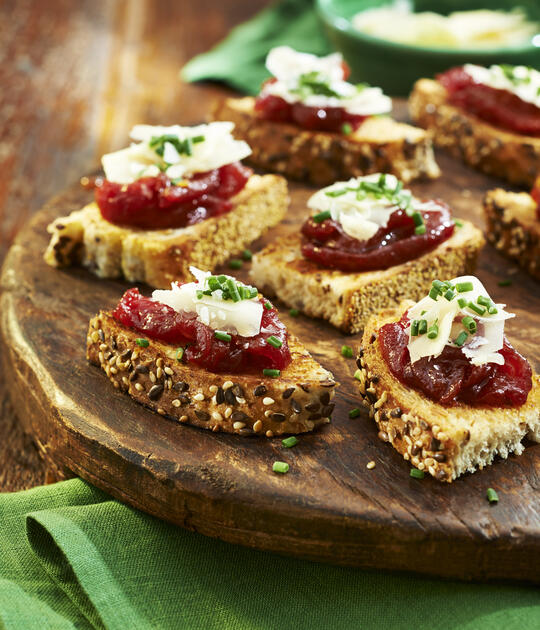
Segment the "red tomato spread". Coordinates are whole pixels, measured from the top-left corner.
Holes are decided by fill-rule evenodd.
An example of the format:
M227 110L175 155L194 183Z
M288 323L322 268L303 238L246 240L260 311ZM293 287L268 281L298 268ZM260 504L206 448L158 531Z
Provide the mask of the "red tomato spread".
M381 228L368 240L360 241L345 233L341 225L331 218L317 224L311 217L302 226L303 241L302 252L304 257L317 263L324 267L338 269L342 271L355 272L383 269L414 259L431 250L452 236L455 227L448 208L441 202L437 202L441 209L421 212L426 230L424 234L415 234L415 222L404 210L398 209L392 213L386 226Z
M406 312L399 322L388 323L380 328L378 335L378 340L383 357L393 375L404 384L422 393L430 399L443 405L452 406L461 403L472 406L483 407L517 407L524 404L532 387L532 370L527 360L514 349L505 337L503 348L499 351L506 361L503 365L492 363L474 366L458 347L447 345L438 357L424 357L411 364L408 348L409 337L405 331L410 323Z
M258 371L269 368L281 370L288 366L292 360L287 341L288 334L275 309L263 308L260 334L250 337L232 335L229 343L215 338L215 330L201 322L194 313L178 312L169 306L141 295L137 288L126 291L113 313L113 317L123 325L136 331L145 337L184 348L183 360L213 372L227 372L242 373ZM281 347L277 348L267 342L269 336L274 336L282 342ZM265 304L266 300L260 299Z
M499 128L519 134L540 137L540 109L531 103L524 101L511 92L475 82L473 78L461 67L455 67L437 76L437 80L444 86L448 94L448 101L452 104L481 119Z
M180 228L198 223L208 218L228 213L234 207L230 199L242 190L253 171L237 161L205 173L198 173L176 186L165 173L155 177L143 177L129 184L122 184L104 180L95 188L95 198L103 218L111 223L146 229Z

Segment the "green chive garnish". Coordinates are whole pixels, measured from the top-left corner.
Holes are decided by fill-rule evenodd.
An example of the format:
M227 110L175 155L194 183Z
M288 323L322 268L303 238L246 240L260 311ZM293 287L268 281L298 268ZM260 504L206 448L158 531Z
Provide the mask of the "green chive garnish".
M353 350L350 346L344 345L341 348L341 355L346 358L352 358L353 356Z
M466 307L468 302L466 298L458 298L458 303L461 309Z
M282 440L282 445L287 448L289 448L293 447L298 444L298 440L295 436L291 436Z
M361 415L361 410L358 408L352 408L348 413L349 418L352 419L353 419Z
M321 223L326 220L331 218L331 214L329 210L325 211L323 211L316 214L312 216L312 220L316 223Z
M430 326L428 330L427 335L429 339L434 339L438 336L439 332L438 326L436 322Z
M472 301L469 301L466 306L475 312L480 315L484 315L486 311L486 309L473 303Z
M268 369L263 369L263 375L266 376L273 378L278 378L280 375L280 370L276 369L270 369L266 368Z
M477 303L483 306L489 307L492 303L492 302L488 297L482 296L478 296L477 301Z
M459 283L456 284L455 287L458 293L461 293L473 290L473 286L472 282L468 281L467 282L463 282Z
M232 338L231 335L225 332L216 330L214 334L215 338L222 341L226 342L230 342Z
M462 220L455 218L454 220L454 224L458 227L462 228L464 224Z
M350 123L344 123L341 128L342 133L345 135L349 135L353 131L352 127Z
M425 225L415 226L415 234L420 235L425 234L426 232L426 227Z
M510 279L505 279L498 282L498 286L503 287L511 286L512 284L512 280Z
M284 474L288 472L289 470L289 464L285 462L277 461L276 460L273 464L272 470L277 473Z
M457 347L462 347L466 340L467 340L468 334L466 331L462 331L458 336L454 342Z
M270 335L266 340L266 342L275 348L281 348L283 344L283 342L279 339L273 335Z
M498 503L499 499L497 492L492 488L488 488L486 493L487 499L490 503Z
M456 294L454 290L452 289L448 289L444 294L445 299L448 301L452 301L454 298Z
M435 301L437 300L440 294L440 293L433 285L429 292L429 297Z
M427 322L427 320L425 319L421 319L420 321L419 319L418 334L421 335L422 335L426 333L428 329Z
M415 468L411 468L410 471L410 477L417 479L423 479L425 475L423 470L420 470Z
M326 191L324 195L331 197L336 197L341 196L347 193L348 192L346 188L342 189L339 189Z
M466 316L461 320L464 327L472 334L476 333L477 326L475 320L471 317L470 316Z
M227 278L226 285L229 291L230 298L235 302L241 301L241 298L236 281L232 278Z
M416 211L411 215L411 217L415 225L416 226L420 226L424 224L423 218L420 212Z
M243 260L246 261L251 261L253 255L250 249L244 249L241 255Z
M267 300L264 304L264 308L268 310L271 310L272 308L272 306Z
M412 324L411 325L411 336L418 336L419 332L419 320L413 320Z
M357 369L354 374L354 378L357 380L361 380L362 371L359 369Z
M182 361L184 354L184 348L180 347L179 347L176 352L176 360L178 361Z
M488 309L488 313L492 315L497 313L498 311L496 307L494 306L490 306Z
M242 268L243 264L242 260L238 259L231 259L228 264L229 268L237 270Z
M149 342L147 339L143 338L136 338L135 341L136 344L141 347L147 347L149 346Z
M299 310L294 308L293 308L289 310L289 315L292 317L297 317L299 314Z

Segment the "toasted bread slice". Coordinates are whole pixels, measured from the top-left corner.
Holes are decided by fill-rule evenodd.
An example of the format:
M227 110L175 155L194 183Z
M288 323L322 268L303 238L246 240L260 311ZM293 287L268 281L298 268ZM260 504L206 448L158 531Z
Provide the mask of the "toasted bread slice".
M406 302L395 308L386 310L369 320L364 332L358 359L359 371L359 391L365 405L379 427L379 439L390 443L408 461L415 467L428 473L441 481L451 482L465 472L472 472L492 463L496 455L505 458L511 453L521 454L524 449L522 442L524 437L540 443L540 377L533 373L533 387L524 405L516 408L484 408L461 405L453 407L443 406L427 398L421 393L406 386L393 376L382 356L377 338L378 331L384 324L398 320L412 302Z
M54 221L48 228L52 236L44 257L48 264L58 267L81 264L100 277L113 278L124 276L128 280L134 282L145 282L153 287L168 288L172 281L192 279L189 269L191 265L210 270L240 252L269 228L279 223L285 215L289 202L286 179L276 175L253 175L249 179L244 189L232 199L234 207L229 213L207 219L195 225L177 229L147 230L114 225L103 219L96 204L92 203L82 209Z
M509 192L502 189L496 189L487 192L484 201L484 214L487 226L486 236L489 242L505 256L515 261L533 277L540 281L540 222L536 217L537 202L527 193L519 193Z
M347 134L304 130L294 125L263 120L256 116L254 109L254 98L248 97L239 99L228 99L218 105L214 112L215 120L232 120L235 124L234 136L244 140L252 147L252 154L245 160L253 165L274 172L282 173L290 178L302 180L321 186L358 176L378 172L392 173L405 182L420 178L435 178L441 174L435 161L430 134L422 130L386 117L368 117L355 132Z
M370 315L405 298L420 299L429 289L433 280L439 277L455 277L474 270L478 253L485 243L482 234L471 222L463 221L463 226L456 229L452 237L430 252L418 258L385 270L354 273L325 269L301 256L301 235L295 234L277 240L255 255L252 262L251 276L262 292L271 295L275 295L289 306L299 309L309 316L323 318L344 332L355 333L362 330Z
M480 171L503 178L514 184L523 185L531 185L540 169L540 138L521 135L500 129L448 103L446 89L436 81L428 79L420 79L415 83L409 99L409 108L412 119L421 126L432 131L435 144L446 149L452 154Z
M90 321L87 339L87 357L90 362L101 367L116 388L129 394L135 401L173 420L211 430L246 435L258 434L268 436L307 432L322 424L328 423L334 408L332 401L335 384L332 374L315 361L299 341L291 334L288 340L293 362L276 378L265 377L260 374L216 374L190 364L182 363L176 360L177 348L151 339L149 347L139 347L134 340L141 335L121 325L108 312L101 312Z

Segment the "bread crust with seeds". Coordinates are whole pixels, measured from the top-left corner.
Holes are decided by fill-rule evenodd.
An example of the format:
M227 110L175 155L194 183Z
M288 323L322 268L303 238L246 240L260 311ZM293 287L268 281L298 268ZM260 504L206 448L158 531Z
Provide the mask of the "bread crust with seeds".
M510 453L521 454L524 449L522 442L524 437L540 443L540 378L533 373L533 387L524 405L517 408L481 408L461 404L454 407L446 407L427 398L421 393L403 384L392 375L382 355L377 337L378 331L384 324L399 320L402 314L414 302L404 302L399 308L389 309L370 319L364 332L358 359L359 392L365 406L378 425L380 439L389 443L415 467L428 473L440 481L451 482L465 472L472 472L492 463L496 455L506 458Z
M463 221L463 227L457 228L452 236L433 250L413 260L384 270L354 273L325 269L301 256L301 235L295 234L280 238L253 256L250 274L260 290L269 295L275 295L289 306L299 309L309 316L323 318L344 332L355 333L362 330L370 315L405 298L420 299L429 289L433 280L439 277L454 277L471 272L475 267L478 254L485 242L481 231L468 221Z
M484 198L483 206L487 229L486 234L487 240L499 251L505 256L515 261L532 276L540 281L540 221L537 217L537 203L529 193L519 193L509 192L502 189L496 189L487 192Z
M416 179L435 178L440 175L440 170L435 161L430 133L386 117L368 117L355 132L348 134L305 130L291 124L262 120L254 113L254 98L246 97L241 99L226 99L215 108L214 115L215 120L229 120L235 123L234 136L244 140L252 147L252 154L245 160L257 167L320 186L371 173L382 172L392 173L406 183Z
M436 145L446 149L452 154L475 168L488 174L497 176L517 185L532 185L536 176L540 171L540 138L521 135L500 129L448 103L446 89L436 81L428 79L420 79L415 84L409 98L409 111L414 122L431 131Z
M128 394L137 402L173 420L217 432L221 431L245 436L255 434L270 437L277 435L306 432L329 422L334 408L332 400L336 383L332 374L318 364L294 336L289 335L289 346L293 360L277 379L256 374L216 374L190 364L185 364L176 360L176 347L150 339L149 347L139 347L135 340L141 335L121 325L108 313L102 311L90 321L87 339L87 360L103 369L115 387Z
M154 287L169 288L172 281L193 279L189 270L190 265L211 270L231 257L238 254L269 228L278 224L284 218L289 202L286 179L277 175L252 175L243 190L232 198L235 207L226 214L210 218L194 225L183 228L156 230L145 230L113 224L103 219L96 204L92 203L66 217L60 217L48 226L51 239L45 254L45 261L56 268L83 264L99 277L110 278L124 277L131 282L144 282Z

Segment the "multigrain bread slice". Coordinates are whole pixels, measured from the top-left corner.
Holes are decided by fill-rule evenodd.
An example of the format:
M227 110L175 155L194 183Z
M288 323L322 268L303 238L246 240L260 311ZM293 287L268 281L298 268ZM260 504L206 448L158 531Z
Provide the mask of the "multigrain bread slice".
M531 185L540 169L540 138L517 134L497 128L466 112L448 103L446 89L436 81L428 79L420 79L415 84L409 98L409 110L413 121L432 132L435 144L446 149L452 154L480 171L503 178L516 185Z
M334 408L332 400L336 383L332 374L315 361L295 336L289 335L289 346L293 360L278 378L265 377L258 374L216 374L193 365L179 362L176 358L177 348L151 339L149 347L141 347L135 342L139 334L121 325L108 313L102 311L90 321L87 339L87 357L90 362L102 368L116 388L128 394L137 402L170 419L217 432L221 431L245 436L255 434L269 436L307 432L329 421Z
M229 213L207 219L197 224L183 228L156 230L146 230L115 225L103 219L96 204L92 203L66 217L59 218L49 225L48 230L52 236L44 257L48 264L58 267L74 265L83 265L100 277L111 278L124 277L131 282L144 282L154 287L169 288L171 281L192 279L188 267L193 266L211 270L231 257L238 254L269 228L279 223L285 215L289 202L286 179L276 175L252 175L243 190L232 199L234 207Z
M358 129L348 135L337 133L304 130L294 125L263 120L254 113L254 98L247 97L239 99L226 99L215 108L214 115L215 120L229 120L235 123L234 137L245 140L253 151L246 161L257 167L322 186L366 174L380 172L392 173L405 182L421 178L436 178L441 174L434 158L431 135L423 130L396 121L388 117L368 117Z
M492 463L496 455L506 459L510 453L522 454L524 448L522 441L526 438L540 443L540 377L533 373L533 387L524 405L517 408L481 408L464 405L453 407L442 406L403 384L392 375L381 353L377 337L378 330L385 324L399 319L412 302L401 303L400 308L388 309L370 319L365 329L358 359L359 392L365 406L378 425L380 439L390 443L401 455L415 467L428 473L440 481L451 482L465 472L474 472Z
M505 256L515 261L533 277L540 281L540 222L536 215L537 203L529 193L517 193L506 191L502 189L497 189L486 192L483 205L487 229L486 234L488 241Z
M289 306L300 310L309 316L323 318L344 332L355 333L362 330L370 315L405 298L420 299L429 289L433 280L439 277L453 277L468 273L474 269L478 254L484 244L482 233L471 222L463 221L462 227L457 228L449 239L430 252L418 258L385 270L354 273L325 269L301 256L301 235L294 234L277 240L255 255L252 262L251 277L263 293L276 296Z

